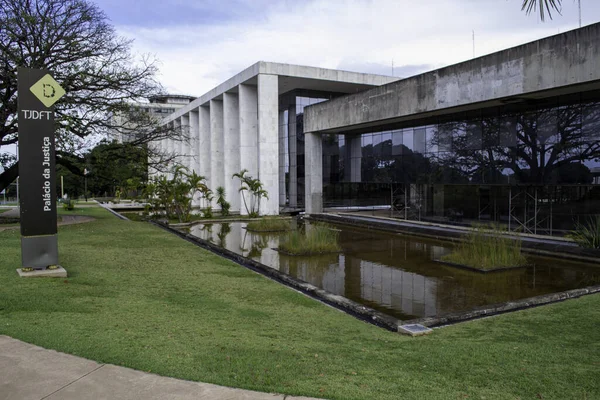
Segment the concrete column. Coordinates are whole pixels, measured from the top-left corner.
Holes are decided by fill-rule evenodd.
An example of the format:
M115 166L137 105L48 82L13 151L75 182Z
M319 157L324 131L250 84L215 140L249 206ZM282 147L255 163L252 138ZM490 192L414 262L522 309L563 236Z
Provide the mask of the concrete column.
M168 138L170 139L167 139L167 157L169 160L167 170L167 178L170 179L172 178L172 174L171 171L173 167L175 159L174 154L175 154L174 141L172 138ZM173 132L175 131L175 121L171 121L169 124L169 129L171 132L171 136L173 136Z
M320 133L305 133L305 202L306 214L314 214L323 212L323 206L322 167L322 139Z
M217 100L210 100L210 132L211 152L210 156L211 164L211 176L209 188L215 193L218 186L224 186L224 145L223 122L223 101Z
M190 114L188 113L181 116L181 135L188 138L188 139L181 139L180 144L181 164L191 172L191 164L190 143L189 138L190 134Z
M278 170L279 180L279 207L286 207L286 197L285 176L286 172L285 167L286 161L285 159L286 155L285 151L286 141L286 132L287 128L285 118L285 110L279 110L278 131L278 142L279 166Z
M294 104L288 108L288 134L289 164L289 207L297 207L297 198L298 194L297 189L297 147L296 124L296 105Z
M351 182L361 182L361 164L362 152L361 135L345 135L346 150L345 153L346 160L345 167L347 171L344 174L344 181Z
M204 176L207 180L207 182L210 181L211 173L211 143L210 136L210 111L209 107L201 106L199 110L199 157L200 175Z
M279 199L278 195L279 189L278 150L279 145L278 136L278 75L258 74L258 156L259 172L258 176L268 194L268 199L262 198L260 204L260 214L265 215L275 215L279 214Z
M226 191L226 199L231 205L231 212L240 212L240 196L238 192L239 186L239 179L232 179L232 175L242 170L239 156L240 148L240 131L239 104L238 95L235 93L223 93L223 118L224 140L224 151L225 155L224 162L224 187Z
M174 166L182 165L183 158L182 155L182 144L181 137L182 125L182 121L181 117L174 119L174 128L176 137L173 142Z
M238 86L239 98L239 117L240 139L239 155L240 163L240 169L247 169L249 175L255 178L258 176L258 98L257 87L242 84ZM240 192L240 213L247 216L247 212L242 201L242 195ZM239 180L233 180L235 190L239 190ZM248 195L246 194L246 201L248 201Z
M189 116L189 129L190 143L189 142L190 167L189 165L190 172L195 172L199 174L200 169L199 168L199 116L199 112L196 108L196 110L191 110Z

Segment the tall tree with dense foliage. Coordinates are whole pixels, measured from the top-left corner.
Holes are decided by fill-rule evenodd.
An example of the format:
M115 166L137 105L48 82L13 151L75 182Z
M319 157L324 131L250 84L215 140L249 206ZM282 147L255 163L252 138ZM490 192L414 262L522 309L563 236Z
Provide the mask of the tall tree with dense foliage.
M0 175L0 191L18 177L18 164L2 155L2 147L18 143L17 86L17 66L48 69L66 91L66 95L54 106L57 138L57 161L59 165L66 155L74 155L88 144L89 138L99 135L126 135L134 145L144 145L152 141L172 137L178 133L159 127L157 121L145 113L136 111L135 102L161 93L161 87L155 79L157 70L154 60L147 58L137 61L131 54L131 41L118 36L104 13L94 4L86 0L0 0L0 159L4 160L4 170ZM163 155L153 155L152 160L158 162L163 161ZM123 119L114 116L125 116L128 123L123 123Z

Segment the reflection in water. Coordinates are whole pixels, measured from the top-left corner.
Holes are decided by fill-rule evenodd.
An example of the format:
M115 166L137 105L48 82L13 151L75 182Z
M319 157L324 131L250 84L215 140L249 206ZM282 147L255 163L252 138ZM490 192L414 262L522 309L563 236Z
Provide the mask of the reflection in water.
M476 307L588 286L600 283L600 270L597 266L539 257L528 257L530 264L529 268L484 274L458 269L433 262L451 250L451 244L412 237L338 226L343 253L297 257L280 254L276 251L282 234L260 234L246 231L244 223L197 225L189 231L194 235L334 293L402 319L444 315L448 313L471 310Z

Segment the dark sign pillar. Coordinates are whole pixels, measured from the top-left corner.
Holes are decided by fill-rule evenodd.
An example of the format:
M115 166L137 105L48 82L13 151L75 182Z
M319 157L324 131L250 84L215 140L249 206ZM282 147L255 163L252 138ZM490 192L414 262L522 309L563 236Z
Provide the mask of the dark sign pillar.
M20 206L22 257L22 267L44 270L58 264L57 218L55 159L54 113L51 107L65 92L45 70L18 68L18 107L19 153Z

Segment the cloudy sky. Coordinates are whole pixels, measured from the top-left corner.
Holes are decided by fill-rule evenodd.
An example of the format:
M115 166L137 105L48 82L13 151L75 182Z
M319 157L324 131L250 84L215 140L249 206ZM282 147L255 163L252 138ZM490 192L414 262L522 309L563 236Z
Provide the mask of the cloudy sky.
M391 75L394 62L394 76L404 77L473 58L473 30L475 34L475 55L479 56L575 28L579 26L577 1L563 0L563 14L541 23L537 15L527 15L520 10L521 0L234 0L94 0L104 10L121 35L134 39L135 54L150 54L160 60L161 82L169 92L199 96L259 60L298 64ZM600 21L600 0L582 0L582 25Z

